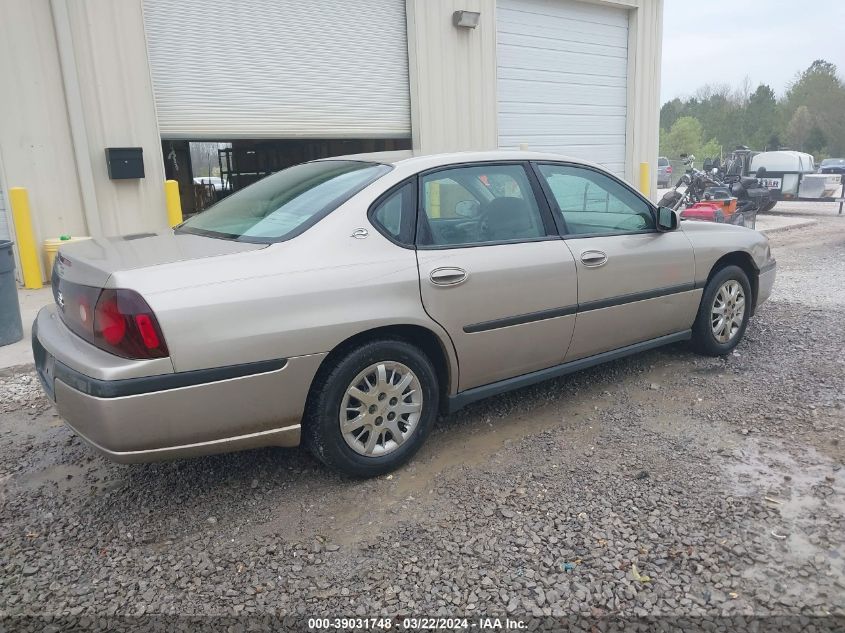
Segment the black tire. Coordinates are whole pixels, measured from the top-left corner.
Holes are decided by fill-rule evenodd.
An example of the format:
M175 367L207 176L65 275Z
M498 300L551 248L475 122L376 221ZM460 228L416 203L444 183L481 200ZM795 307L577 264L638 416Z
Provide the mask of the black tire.
M658 203L658 206L665 207L674 208L683 195L676 191L670 191L664 194L664 195Z
M750 317L753 300L750 283L746 274L739 266L729 265L716 272L705 287L695 323L693 324L691 344L694 350L702 355L713 356L721 356L729 354L743 338ZM745 298L742 322L738 329L729 341L723 343L718 340L713 332L710 318L717 293L722 286L732 280L737 281L742 288Z
M376 476L392 471L410 460L424 442L434 423L438 412L440 391L436 372L429 358L415 346L403 340L390 339L364 343L346 351L334 361L321 369L314 381L303 418L303 442L324 465L351 476L363 478ZM357 453L346 441L340 427L340 411L347 390L358 375L369 367L380 362L400 363L411 370L420 384L422 395L422 407L413 432L397 447L387 454L376 456L367 456Z

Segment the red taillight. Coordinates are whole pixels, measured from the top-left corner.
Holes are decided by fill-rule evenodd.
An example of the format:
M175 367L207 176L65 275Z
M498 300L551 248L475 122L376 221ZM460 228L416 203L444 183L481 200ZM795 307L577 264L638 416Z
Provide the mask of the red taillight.
M97 318L97 325L103 337L107 343L113 346L119 345L124 338L127 330L125 317L118 311L117 302L114 298L110 298L105 301L102 300L98 301L96 314Z
M101 293L94 311L93 328L93 342L100 347L119 356L139 359L168 357L168 350L154 314L142 297L135 291L123 289L104 289Z
M148 349L155 349L160 347L160 341L151 317L146 314L135 315L135 322L141 335L143 342Z
M672 165L670 165L666 167L666 172L667 174L671 174L673 170L671 166Z

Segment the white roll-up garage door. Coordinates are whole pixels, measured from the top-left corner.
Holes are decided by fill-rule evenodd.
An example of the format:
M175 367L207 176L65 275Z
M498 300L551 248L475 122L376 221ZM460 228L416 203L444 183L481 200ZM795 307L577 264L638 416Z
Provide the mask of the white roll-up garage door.
M620 176L624 175L626 143L628 10L570 0L497 0L498 140L501 148L515 148L525 142L531 150L556 152L597 162Z
M248 138L401 138L410 136L410 108L405 0L323 0L316 2L289 0L144 0L144 17L160 132L163 138L213 139Z

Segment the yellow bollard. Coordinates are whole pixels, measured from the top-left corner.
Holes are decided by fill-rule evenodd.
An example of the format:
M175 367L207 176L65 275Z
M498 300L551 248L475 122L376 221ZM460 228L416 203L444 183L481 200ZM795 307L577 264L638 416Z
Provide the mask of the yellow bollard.
M13 187L8 190L21 265L21 269L24 285L28 289L39 289L43 287L43 279L39 262L39 256L32 226L27 189L20 187Z
M429 190L429 213L431 218L441 218L441 189L439 181L434 181L427 183Z
M647 197L650 195L650 182L649 163L645 162L640 163L639 176L639 189L642 194Z
M174 180L165 180L165 192L168 223L171 228L183 222L183 217L179 192L178 182Z

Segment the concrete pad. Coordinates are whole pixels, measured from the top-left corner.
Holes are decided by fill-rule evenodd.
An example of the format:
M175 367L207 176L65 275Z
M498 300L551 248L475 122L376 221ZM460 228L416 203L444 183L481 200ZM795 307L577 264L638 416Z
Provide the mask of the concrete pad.
M50 286L37 290L19 289L18 295L21 311L24 335L21 341L0 347L0 370L11 367L22 365L32 365L34 361L31 346L31 334L32 324L40 308L53 302L53 298Z
M770 234L811 225L816 224L817 220L805 217L800 217L781 215L757 214L755 229L761 233Z

